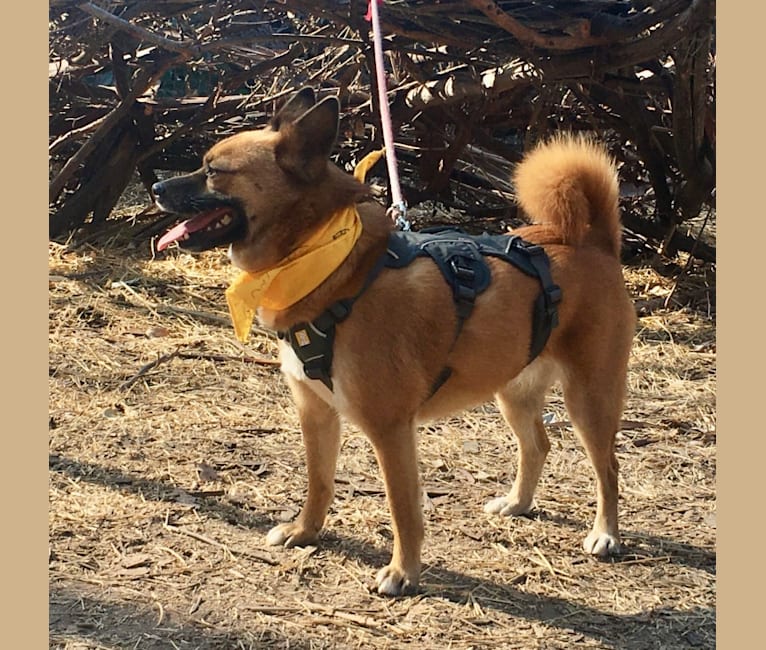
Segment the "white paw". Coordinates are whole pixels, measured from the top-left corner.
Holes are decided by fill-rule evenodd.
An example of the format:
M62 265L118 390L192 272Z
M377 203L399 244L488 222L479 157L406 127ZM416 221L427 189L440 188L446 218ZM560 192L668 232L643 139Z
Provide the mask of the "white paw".
M266 537L266 544L272 546L284 545L291 535L284 524L281 524L276 526L269 531Z
M290 522L277 525L269 531L266 537L266 544L272 546L284 545L287 549L296 546L306 546L316 541L317 534L314 532L307 531L295 522Z
M376 579L377 593L381 595L392 597L415 593L418 587L419 575L417 574L408 577L404 572L389 565L380 570L377 574Z
M604 532L592 531L586 538L583 543L583 547L586 553L602 558L620 553L620 542L618 537Z
M503 516L517 516L527 514L532 508L532 503L522 503L516 500L513 500L506 496L502 496L494 499L486 503L484 507L484 512L490 514L499 514Z

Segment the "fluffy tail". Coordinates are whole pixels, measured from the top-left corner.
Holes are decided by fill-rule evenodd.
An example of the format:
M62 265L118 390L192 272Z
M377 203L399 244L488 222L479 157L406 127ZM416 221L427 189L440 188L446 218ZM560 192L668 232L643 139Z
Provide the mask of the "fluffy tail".
M601 144L580 135L562 134L540 145L526 155L515 171L514 180L519 204L533 221L553 228L559 232L563 243L574 246L584 243L592 243L619 258L621 243L621 231L618 205L619 191L616 167L614 161Z

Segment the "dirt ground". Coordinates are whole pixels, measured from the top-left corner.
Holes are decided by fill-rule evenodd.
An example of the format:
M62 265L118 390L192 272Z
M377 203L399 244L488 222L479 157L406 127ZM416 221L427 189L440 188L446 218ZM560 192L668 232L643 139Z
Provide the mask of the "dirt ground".
M567 421L560 393L554 392L546 408L552 447L532 516L510 519L483 514L482 503L508 489L515 471L515 444L493 403L423 428L420 440L426 531L420 594L410 598L384 599L370 591L375 570L387 563L392 541L389 516L371 448L360 431L347 426L337 480L337 496L318 546L287 550L265 546L264 535L271 526L298 513L306 485L300 434L288 391L274 362L275 340L267 332L254 336L246 348L235 341L222 294L234 274L222 251L192 257L175 251L152 261L148 245L131 249L113 242L107 245L50 246L50 647L72 650L116 648L324 648L523 649L606 648L633 650L715 647L716 553L715 295L710 271L689 267L679 282L646 264L625 269L640 317L630 369L628 402L618 443L624 553L607 563L587 557L579 549L595 514L594 475Z

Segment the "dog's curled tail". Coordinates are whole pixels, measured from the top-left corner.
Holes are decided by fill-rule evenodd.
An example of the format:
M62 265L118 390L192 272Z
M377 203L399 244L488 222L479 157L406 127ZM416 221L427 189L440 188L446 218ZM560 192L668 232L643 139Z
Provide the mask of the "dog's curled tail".
M519 205L533 221L556 229L564 244L575 246L585 243L591 243L618 257L620 253L621 233L619 210L619 188L615 162L602 145L583 135L562 134L539 145L526 155L514 172L514 179Z

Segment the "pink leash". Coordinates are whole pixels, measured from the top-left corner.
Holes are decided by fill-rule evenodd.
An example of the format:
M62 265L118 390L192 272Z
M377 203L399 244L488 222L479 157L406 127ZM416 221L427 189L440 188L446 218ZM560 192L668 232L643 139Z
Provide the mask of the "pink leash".
M384 142L386 150L386 160L392 199L392 205L387 212L400 230L410 230L411 224L406 218L406 205L402 196L398 173L391 118L388 100L382 42L379 20L378 5L383 0L369 0L368 11L365 18L372 23L376 78L378 91L378 98Z

